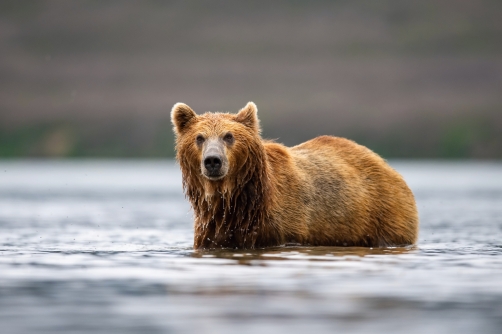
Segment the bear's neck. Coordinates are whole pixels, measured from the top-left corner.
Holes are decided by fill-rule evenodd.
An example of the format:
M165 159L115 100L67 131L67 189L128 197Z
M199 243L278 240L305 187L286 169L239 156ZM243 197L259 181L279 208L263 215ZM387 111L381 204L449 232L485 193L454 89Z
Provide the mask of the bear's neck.
M269 177L270 170L267 165L266 156L258 158L253 165L248 164L235 174L239 177L226 179L222 181L209 181L203 177L195 169L189 173L185 173L182 167L186 195L190 199L195 215L195 225L194 248L198 249L225 248L240 248L249 249L280 244L279 234L269 217L270 190Z

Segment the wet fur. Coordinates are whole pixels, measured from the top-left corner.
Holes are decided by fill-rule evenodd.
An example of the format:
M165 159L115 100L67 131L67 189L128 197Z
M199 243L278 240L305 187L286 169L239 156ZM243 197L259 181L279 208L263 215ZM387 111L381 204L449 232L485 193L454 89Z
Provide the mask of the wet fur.
M292 243L333 246L367 246L371 247L414 244L418 233L418 216L413 195L400 175L376 154L364 147L344 138L322 136L291 148L261 139L256 106L250 103L237 114L213 113L197 115L185 104L177 104L173 107L172 116L176 138L177 159L181 168L185 193L193 208L195 217L194 248L258 248ZM221 136L229 130L235 135L235 145L224 150L229 162L229 174L219 181L211 181L201 174L201 151L194 142L199 132L211 136Z

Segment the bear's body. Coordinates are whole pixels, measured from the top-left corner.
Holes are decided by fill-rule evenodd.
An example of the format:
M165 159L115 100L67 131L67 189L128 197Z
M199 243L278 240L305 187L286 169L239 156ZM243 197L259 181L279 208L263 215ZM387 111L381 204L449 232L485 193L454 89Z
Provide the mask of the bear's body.
M366 246L373 247L414 244L418 233L418 215L413 195L400 175L381 158L370 150L347 139L327 136L322 136L291 148L261 139L256 107L252 102L236 115L221 113L208 113L198 116L185 104L176 104L172 111L172 119L175 126L177 157L182 171L184 188L195 214L195 229L194 248L256 248L293 243L308 245L341 246Z

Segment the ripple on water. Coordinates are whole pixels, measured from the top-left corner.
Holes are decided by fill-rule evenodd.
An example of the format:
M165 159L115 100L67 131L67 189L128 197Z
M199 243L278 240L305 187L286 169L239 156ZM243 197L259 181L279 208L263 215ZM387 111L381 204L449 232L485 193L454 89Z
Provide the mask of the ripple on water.
M86 332L121 333L211 330L217 333L287 331L293 333L307 330L366 332L402 330L411 333L479 332L498 333L502 317L502 237L502 164L394 163L415 191L421 219L420 240L417 246L385 248L303 247L295 245L257 250L228 250L196 251L192 249L192 215L181 191L180 173L173 162L91 162L1 162L1 166L10 177L0 179L0 323L8 333L29 333Z

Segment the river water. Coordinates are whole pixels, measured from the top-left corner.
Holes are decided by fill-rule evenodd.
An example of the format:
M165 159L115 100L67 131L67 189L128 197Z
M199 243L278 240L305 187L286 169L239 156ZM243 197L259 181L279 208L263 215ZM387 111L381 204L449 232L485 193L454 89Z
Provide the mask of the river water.
M414 333L500 333L502 326L502 163L390 161L392 166L402 173L416 196L421 222L419 243L414 247L377 249L320 247L282 247L251 251L196 251L192 249L192 214L181 190L181 174L173 161L0 161L0 333L191 333L196 331L207 333L299 333L312 332L373 333L395 331Z

